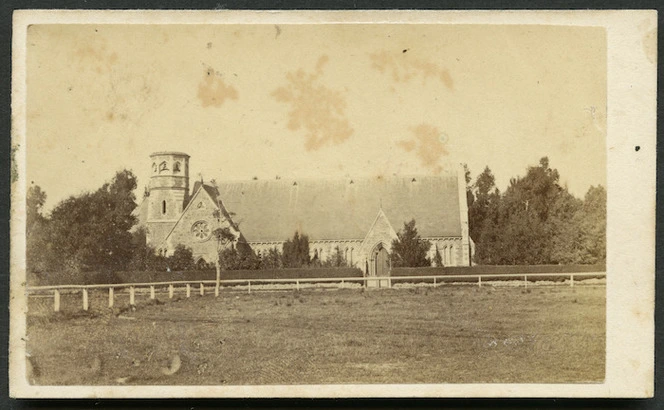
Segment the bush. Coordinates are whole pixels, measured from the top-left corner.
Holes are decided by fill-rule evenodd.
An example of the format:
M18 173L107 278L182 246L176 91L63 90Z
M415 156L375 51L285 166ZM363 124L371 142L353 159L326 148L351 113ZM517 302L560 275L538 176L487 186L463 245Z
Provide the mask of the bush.
M216 280L216 270L210 269L208 270L194 270L166 272L162 271L130 271L106 273L96 272L85 272L74 274L61 272L35 275L31 275L28 284L32 286L105 284L186 281ZM362 277L362 270L355 268L290 268L288 269L242 270L227 270L221 272L221 280L261 279L285 279L326 278Z
M465 266L453 267L431 267L409 268L394 268L390 271L392 276L418 276L441 275L464 275L487 274L519 274L542 273L557 273L606 272L606 267L602 264L598 265L478 265L469 267Z

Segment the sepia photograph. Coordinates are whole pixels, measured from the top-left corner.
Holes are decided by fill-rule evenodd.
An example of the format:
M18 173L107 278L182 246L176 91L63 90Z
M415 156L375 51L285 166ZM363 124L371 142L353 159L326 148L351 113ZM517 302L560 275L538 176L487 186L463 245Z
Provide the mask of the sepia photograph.
M23 12L15 14L13 101L13 148L10 376L13 397L230 397L567 396L652 396L652 315L654 311L654 236L656 12L381 13L283 12ZM620 57L642 68L640 78L625 88L617 75L635 75ZM614 51L616 35L623 39L632 54ZM632 352L624 352L632 337L639 338Z

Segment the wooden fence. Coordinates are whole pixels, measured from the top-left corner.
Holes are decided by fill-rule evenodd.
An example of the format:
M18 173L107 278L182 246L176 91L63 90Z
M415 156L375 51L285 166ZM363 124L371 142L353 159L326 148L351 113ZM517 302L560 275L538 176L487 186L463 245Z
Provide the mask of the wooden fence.
M296 290L313 285L328 284L334 287L343 287L347 284L355 284L370 288L391 288L394 282L411 283L415 281L428 282L434 287L441 286L447 283L461 283L481 287L488 282L495 281L515 280L522 281L525 287L529 286L529 282L535 282L552 278L569 279L569 286L575 286L575 279L602 278L606 276L606 272L580 272L576 273L548 273L514 274L447 275L367 277L278 279L244 279L222 280L219 284L214 280L203 280L115 284L83 285L35 286L26 288L27 296L53 293L53 311L60 311L60 298L62 293L82 293L82 307L86 312L89 308L89 291L97 289L108 291L108 307L114 307L116 289L129 289L129 305L135 305L136 289L149 289L150 300L156 299L156 288L167 288L169 300L173 298L176 287L185 289L186 298L191 297L192 287L197 287L200 296L204 296L206 292L206 286L210 285L208 289L214 289L214 296L219 297L221 285L228 287L235 286L246 287L247 292L252 293L252 283L255 291L257 285L276 284L286 285L285 289L292 289Z

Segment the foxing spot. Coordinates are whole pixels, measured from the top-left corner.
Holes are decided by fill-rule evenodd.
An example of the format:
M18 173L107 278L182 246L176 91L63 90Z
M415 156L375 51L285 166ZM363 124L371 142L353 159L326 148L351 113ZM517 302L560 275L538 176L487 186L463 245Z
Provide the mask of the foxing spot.
M290 104L291 108L287 125L290 130L296 131L302 128L306 131L304 148L309 151L317 149L328 143L339 144L343 142L354 133L345 115L346 101L341 92L320 84L324 66L329 59L325 55L319 58L314 73L308 73L301 69L286 74L287 85L275 89L271 94L277 101Z
M227 99L234 100L238 100L238 91L231 85L226 85L222 78L219 78L212 69L208 69L204 75L204 79L199 84L197 95L203 107L213 106L218 107L222 105Z
M440 172L442 169L439 163L440 158L448 154L443 141L446 141L446 138L441 138L442 133L438 128L428 124L422 124L411 128L413 134L413 138L409 140L403 140L396 143L408 152L414 152L419 158L423 165L435 172Z
M453 91L454 85L453 80L448 70L424 59L419 59L408 53L409 49L405 49L400 53L395 53L385 50L370 54L373 68L384 74L391 74L393 81L406 83L417 77L421 77L424 83L430 78L437 79L449 89Z

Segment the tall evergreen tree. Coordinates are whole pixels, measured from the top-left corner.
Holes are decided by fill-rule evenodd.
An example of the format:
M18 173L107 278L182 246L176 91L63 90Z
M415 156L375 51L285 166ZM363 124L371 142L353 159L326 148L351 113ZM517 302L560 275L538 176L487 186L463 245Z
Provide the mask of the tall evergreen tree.
M307 235L300 235L300 233L296 231L292 239L288 239L283 245L283 251L282 256L283 262L283 266L287 268L296 268L306 266L308 266L310 262L309 251L309 239Z
M429 241L421 239L417 231L414 219L404 224L404 228L397 233L397 239L393 240L392 245L391 261L393 267L416 267L431 266L431 260L426 256L432 244Z

